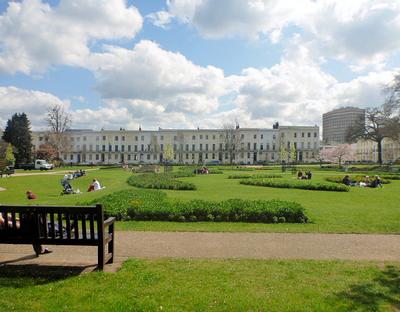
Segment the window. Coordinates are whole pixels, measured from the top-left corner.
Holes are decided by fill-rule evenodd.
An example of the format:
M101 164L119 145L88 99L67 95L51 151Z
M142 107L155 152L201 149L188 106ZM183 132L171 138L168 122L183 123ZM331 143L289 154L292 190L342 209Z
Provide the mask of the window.
M144 149L144 144L141 144L141 150L143 153Z
M176 151L177 149L177 145L175 143L173 146L173 150Z
M205 153L205 159L208 159L208 153Z
M261 134L261 139L263 139L263 134Z
M314 132L314 138L317 138L317 132Z
M212 157L212 159L215 159L215 154L213 152Z
M200 135L200 139L203 139L203 135Z
M121 145L121 152L124 152L125 150L125 145Z
M311 133L309 131L307 134L308 139L309 138L311 137Z
M263 150L263 144L260 144L260 150Z
M89 151L92 151L93 149L93 145L89 145Z
M104 145L102 145L102 151L105 152L106 150L106 146Z
M272 146L272 150L275 151L276 147L276 145L274 143Z
M138 150L138 146L136 145L134 145L134 151L137 152Z
M244 134L241 134L241 139L244 139Z
M150 154L147 154L147 160L150 160Z
M297 138L297 133L295 131L294 136L294 138Z
M96 136L96 141L99 141L99 136Z
M177 140L177 136L174 136L173 139L175 142Z
M164 149L164 145L162 144L160 144L160 148L162 152Z
M267 142L266 149L267 150L271 149L270 148L269 142L268 144Z
M212 150L215 151L215 144L212 144Z
M113 151L112 150L112 145L109 145L109 152Z
M100 150L100 146L98 145L96 145L96 152L99 152Z
M247 153L247 158L250 158L250 153Z
M302 136L304 139L305 134L304 136L304 132L302 132Z
M202 144L199 145L199 150L202 151Z
M115 145L115 152L118 152L118 145Z
M85 136L83 136L83 141L86 141L87 139L87 137Z
M254 143L253 145L253 149L256 150L257 150L257 143Z
M151 145L149 143L147 146L147 151L150 151L151 149Z
M189 144L186 144L185 149L187 151L189 151Z
M294 148L297 149L297 142L294 142Z
M135 136L135 141L138 141L138 136Z
M257 135L255 133L253 137L255 140L257 137Z
M162 141L164 140L164 136L162 134L160 137L161 142Z
M207 134L205 137L207 141L208 139L209 138Z
M106 136L103 136L102 139L104 142L106 140Z
M73 160L74 158L73 154L70 155L70 160Z
M141 141L144 141L144 136L141 136Z
M208 144L205 145L205 150L208 151Z
M247 147L248 150L252 149L251 148L251 144L252 143L248 142Z
M89 160L92 160L92 154L89 154Z
M131 152L131 145L128 145L128 152Z
M195 151L195 144L192 144L192 151Z
M187 152L185 156L187 160L188 158L189 160L189 154Z
M223 144L221 142L219 145L219 150L222 150L223 148Z
M96 154L96 159L98 162L99 158L99 154Z
M217 139L216 138L215 134L214 136L213 134L213 140Z
M153 160L157 160L157 154L154 154L153 156Z
M195 136L193 134L192 139L193 140L195 140Z
M129 153L128 155L128 161L132 160L131 159L131 155Z
M125 141L125 136L122 136L122 141Z
M118 139L118 136L115 136L115 139L113 140L118 141L119 137Z
M276 134L273 134L273 140L277 139L276 138Z

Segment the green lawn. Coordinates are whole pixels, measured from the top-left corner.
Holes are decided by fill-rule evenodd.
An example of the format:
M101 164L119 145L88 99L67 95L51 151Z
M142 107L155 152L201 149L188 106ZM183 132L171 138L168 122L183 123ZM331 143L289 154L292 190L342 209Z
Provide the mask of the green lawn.
M310 261L214 260L128 260L118 273L107 273L95 272L80 276L65 276L65 270L59 275L52 273L51 269L41 271L16 268L0 269L0 306L2 311L239 311L396 311L400 306L400 265L391 263L381 264L370 262Z
M272 188L264 187L240 185L239 180L227 179L228 175L235 173L241 173L229 170L222 174L198 176L191 178L183 178L183 180L194 183L198 189L194 191L165 191L169 198L177 198L183 200L196 199L220 200L232 198L255 199L276 199L291 200L301 203L307 210L307 214L311 219L313 223L305 224L272 224L250 223L205 223L147 222L119 222L117 227L124 230L191 231L239 231L262 232L313 232L336 233L400 233L400 181L394 181L380 189L362 188L354 187L347 193ZM118 169L89 171L87 176L75 180L71 183L75 189L79 188L84 193L75 195L60 196L61 187L60 182L62 175L15 177L0 179L0 187L5 187L6 191L0 192L0 203L7 204L59 204L74 205L123 189L133 189L125 182L131 174ZM86 189L94 176L107 188L99 192L87 193ZM328 171L314 171L314 181L323 181L324 176L343 175L343 173ZM26 201L24 193L29 189L33 191L38 195L38 200L31 202ZM263 172L257 170L242 173L247 174L258 174ZM288 179L295 179L287 172L284 176ZM279 173L279 170L268 170L268 173Z

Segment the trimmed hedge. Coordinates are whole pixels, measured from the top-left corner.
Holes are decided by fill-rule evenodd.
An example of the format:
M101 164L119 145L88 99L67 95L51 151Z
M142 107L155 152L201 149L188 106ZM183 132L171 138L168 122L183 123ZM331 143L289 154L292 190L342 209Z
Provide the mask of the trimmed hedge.
M130 207L140 205L144 205L149 207L153 207L155 205L161 205L158 203L163 203L167 199L166 193L156 190L124 190L113 193L93 200L88 202L80 203L83 205L94 205L99 203L103 205L105 209L105 214L108 216L113 216L117 218L117 220L124 220L128 219L127 211Z
M213 201L193 200L185 202L179 201L171 201L167 200L166 194L160 191L154 190L123 190L94 200L83 204L92 205L98 203L104 204L106 216L114 216L119 220L179 221L182 222L211 221L220 222L251 222L274 223L304 223L309 222L308 218L305 213L305 209L299 204L295 202L276 200L258 200L254 201L237 199L232 199L219 202Z
M346 192L351 191L349 187L341 184L331 183L323 183L299 180L299 181L295 180L293 181L289 180L263 179L249 179L245 180L241 180L240 184L256 186L272 187L277 188L286 188L297 189L314 190L327 191Z
M336 183L343 184L343 180L344 176L332 176L324 178L326 181ZM353 176L349 175L350 180L356 182L364 182L365 180L365 176ZM384 179L381 177L382 184L388 184L391 182L386 179ZM374 177L370 177L370 181L373 181Z
M233 174L235 175L230 175L229 174L228 179L247 179L252 178L256 179L269 178L280 178L284 177L282 175L272 174L252 174L254 175L248 174Z
M161 174L154 173L140 174L131 176L128 180L129 185L141 188L159 189L182 190L195 190L196 186L192 183L180 181L174 178L180 177L187 176L185 172L179 173L181 172L171 173L159 173Z
M261 200L255 201L236 199L232 199L219 202L213 201L193 200L186 202L177 201L173 202L165 203L163 208L157 207L150 208L145 205L139 205L128 209L128 215L131 219L138 220L165 221L196 222L196 221L237 222L288 223L304 223L308 222L308 218L305 214L305 210L300 204L293 202L277 200L263 201Z

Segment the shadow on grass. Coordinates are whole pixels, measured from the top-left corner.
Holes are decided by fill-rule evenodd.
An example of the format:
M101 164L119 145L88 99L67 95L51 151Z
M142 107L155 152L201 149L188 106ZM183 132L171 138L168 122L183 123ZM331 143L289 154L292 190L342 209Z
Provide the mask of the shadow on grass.
M27 264L14 264L9 263L5 264L0 264L0 288L21 288L30 287L36 285L42 285L80 275L96 268L96 266L69 266L49 265Z
M388 266L383 271L379 272L375 278L370 281L358 284L351 285L347 291L337 294L337 299L342 302L346 302L348 306L348 311L379 311L382 305L389 305L396 310L400 310L400 267Z

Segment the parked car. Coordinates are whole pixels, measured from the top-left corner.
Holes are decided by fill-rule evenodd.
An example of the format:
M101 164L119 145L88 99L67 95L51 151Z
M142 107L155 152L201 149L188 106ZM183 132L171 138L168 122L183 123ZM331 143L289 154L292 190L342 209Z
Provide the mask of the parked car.
M0 170L0 176L2 179L3 175L10 176L15 173L15 171L14 167L10 166L5 167L1 172Z
M53 169L53 164L49 164L46 160L37 159L36 161L35 159L35 169L40 170L49 170Z
M17 167L26 171L27 170L33 170L35 169L35 165L34 163L31 163L27 164L22 164Z

